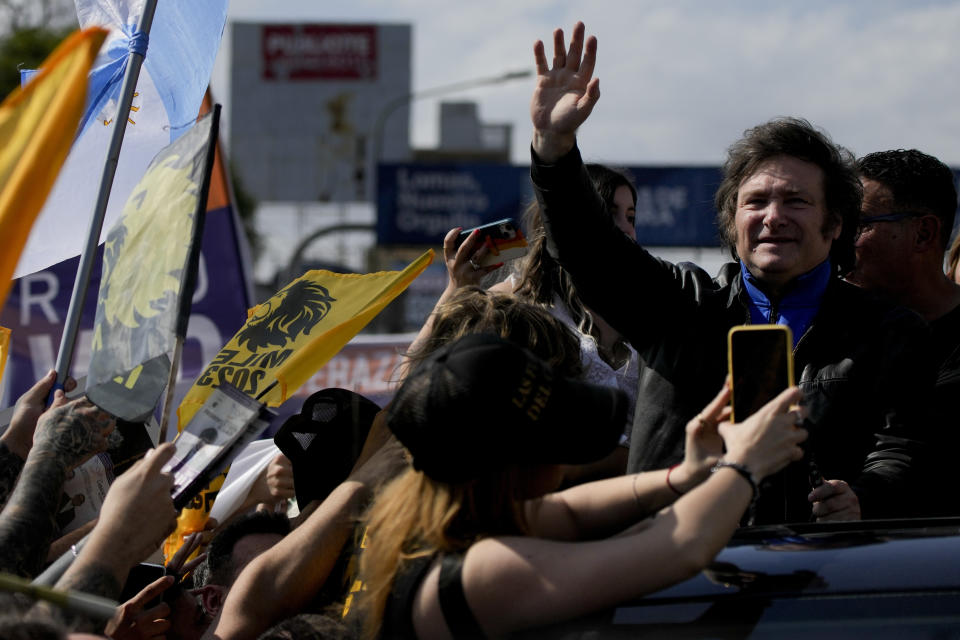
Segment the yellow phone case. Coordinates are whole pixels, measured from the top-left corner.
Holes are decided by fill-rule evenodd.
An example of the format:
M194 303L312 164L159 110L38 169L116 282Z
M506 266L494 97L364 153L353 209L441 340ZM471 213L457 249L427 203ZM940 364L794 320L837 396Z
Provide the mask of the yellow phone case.
M783 337L782 341L785 346L785 360L787 371L787 387L795 386L793 351L793 343L792 332L788 326L771 324L757 324L753 325L740 325L732 327L728 332L727 341L728 371L731 382L731 406L732 410L731 419L732 423L738 421L735 403L736 391L735 387L738 379L738 372L734 370L734 344L737 334L744 332L768 332L772 331L782 333ZM784 388L776 389L771 399L781 392ZM747 418L749 414L741 417Z

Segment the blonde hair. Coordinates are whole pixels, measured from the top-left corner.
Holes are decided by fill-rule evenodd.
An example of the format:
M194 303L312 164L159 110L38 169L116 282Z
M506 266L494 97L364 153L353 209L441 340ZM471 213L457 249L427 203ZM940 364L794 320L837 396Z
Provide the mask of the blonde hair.
M504 470L492 472L468 483L450 484L434 480L411 467L383 488L364 519L367 531L368 544L360 559L360 575L365 589L359 596L356 610L362 621L362 637L372 640L379 635L387 602L397 576L407 562L441 553L464 552L479 539L499 535L521 535L528 532L522 502L539 468L514 465Z
M453 484L436 481L411 467L381 489L364 519L368 544L360 557L360 575L366 589L358 595L355 611L362 619L362 637L372 639L377 637L381 629L385 608L397 575L409 561L439 553L464 552L477 540L487 536L524 534L526 530L522 504L534 484L542 466L513 465L504 469L490 471L483 476L465 483ZM542 307L507 293L493 292L474 286L460 288L447 302L436 309L431 333L420 345L406 354L411 368L438 349L468 334L491 333L528 349L551 366L558 375L573 377L581 373L579 343L567 327Z

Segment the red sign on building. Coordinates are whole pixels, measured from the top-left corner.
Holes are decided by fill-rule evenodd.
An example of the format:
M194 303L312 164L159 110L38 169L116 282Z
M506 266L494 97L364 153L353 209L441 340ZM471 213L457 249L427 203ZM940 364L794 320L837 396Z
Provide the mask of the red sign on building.
M262 30L263 78L270 80L366 79L375 79L377 71L376 26L367 25L263 25Z

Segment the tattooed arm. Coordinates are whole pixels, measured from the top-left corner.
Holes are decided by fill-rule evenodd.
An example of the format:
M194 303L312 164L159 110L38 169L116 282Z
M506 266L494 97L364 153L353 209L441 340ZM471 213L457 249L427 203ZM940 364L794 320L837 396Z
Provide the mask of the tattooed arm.
M106 437L114 428L113 418L93 405L84 397L52 408L40 417L33 445L25 463L18 482L0 516L0 569L24 576L32 576L37 573L46 557L47 550L56 532L55 516L67 472L106 448Z
M45 410L47 398L56 378L56 372L51 370L17 400L9 426L0 437L0 509L5 505L12 492L33 443L35 429L39 418ZM67 402L63 392L57 392L52 407L57 407ZM73 378L67 378L65 385L66 391L71 391L77 385Z
M162 466L172 457L175 447L167 442L154 450L115 481L108 491L96 526L75 561L56 584L56 588L82 591L117 600L131 567L155 551L175 527L177 514L170 496L174 478L168 473L161 473ZM77 629L90 631L103 629L102 623L86 619L78 614L50 608L50 612L64 623Z

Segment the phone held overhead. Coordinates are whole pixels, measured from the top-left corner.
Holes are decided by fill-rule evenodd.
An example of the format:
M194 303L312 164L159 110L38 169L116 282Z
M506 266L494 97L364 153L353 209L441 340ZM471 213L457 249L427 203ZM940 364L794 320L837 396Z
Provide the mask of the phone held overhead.
M481 238L477 247L485 246L489 249L479 262L479 267L485 267L521 257L526 254L528 247L526 239L522 231L512 219L506 218L473 228L461 231L456 240L456 247L460 246L474 231L479 231Z

